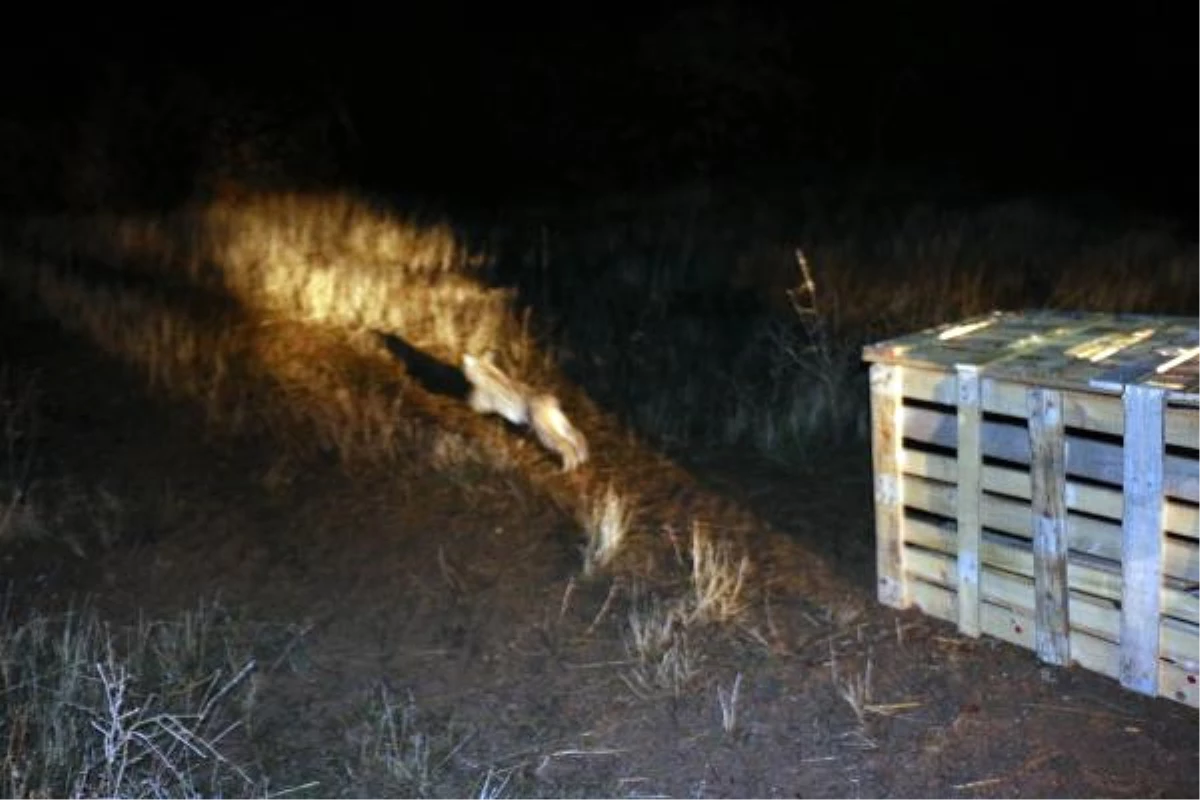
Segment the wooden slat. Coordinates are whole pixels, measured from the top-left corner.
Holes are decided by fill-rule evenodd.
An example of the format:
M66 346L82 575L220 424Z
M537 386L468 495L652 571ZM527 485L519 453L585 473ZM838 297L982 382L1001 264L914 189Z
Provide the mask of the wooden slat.
M1065 426L1118 436L1122 433L1123 417L1120 399L1105 395L1066 391L1063 394L1062 414ZM984 411L1018 417L1024 417L1026 412L1025 398L1027 385L1005 380L994 379L984 382Z
M1007 609L985 602L981 610L981 626L984 633L1028 650L1033 650L1034 638L1032 617L1018 610ZM1111 678L1119 676L1119 648L1111 643L1079 631L1071 631L1071 656L1080 666ZM1158 672L1158 695L1195 707L1200 706L1200 689L1196 667L1160 661ZM930 584L914 580L910 591L915 605L928 615L953 622L957 604L952 591Z
M1168 408L1166 417L1165 434L1166 442L1170 445L1195 449L1200 448L1200 412L1196 407L1186 408L1174 406Z
M1065 604L1069 609L1072 631L1082 631L1117 644L1121 628L1121 613L1116 604L1073 591L1067 597ZM981 593L983 601L1018 611L1036 621L1034 582L1028 578L986 567L981 574ZM1200 633L1196 625L1162 618L1156 625L1160 632L1162 657L1183 665L1195 666L1200 645ZM914 548L905 558L910 575L930 583L953 588L953 577L956 570L952 556ZM1066 665L1070 660L1059 663L1039 659L1046 663ZM1033 639L1035 653L1038 638L1036 630ZM1152 652L1156 661L1160 650Z
M1183 389L1189 382L1180 371L1177 379L1160 371L1160 367L1175 364L1179 349L1194 353L1196 341L1200 334L1194 328L1184 338L1172 337L1169 332L1156 329L1143 329L1142 334L1149 330L1149 335L1101 361L1103 369L1090 380L1093 385L1119 387L1138 385L1167 390ZM1174 345L1184 344L1183 349Z
M1032 458L1031 471L1034 573L1036 589L1036 647L1039 658L1044 662L1063 666L1069 662L1067 560L1068 542L1066 528L1065 476L1066 446L1061 392L1035 386L1028 393L1028 425Z
M1063 418L1066 426L1116 436L1123 435L1124 417L1123 404L1119 397L1106 394L1075 391L1063 391ZM951 406L955 404L955 378L953 373L913 367L904 371L904 397ZM1022 419L1026 417L1025 397L1027 384L985 376L981 382L981 402L983 411ZM1168 444L1180 447L1197 448L1200 443L1200 415L1196 408L1173 407L1168 410L1165 439Z
M957 417L958 431L957 468L958 478L957 503L958 559L957 595L959 602L958 624L961 633L975 637L979 635L979 546L981 533L980 512L982 453L981 444L980 376L976 366L960 366L957 371Z
M1116 565L1107 565L1073 553L1069 558L1067 574L1069 589L1119 604L1122 598L1122 576ZM1034 571L1031 543L985 532L981 541L980 558L982 567L992 567L1033 580ZM957 552L952 521L939 523L915 517L905 519L906 543L952 556ZM1200 600L1183 585L1173 583L1162 588L1162 614L1193 624L1200 623Z
M949 372L956 364L988 364L991 377L1026 385L1033 384L1101 397L1105 395L1118 399L1125 385L1148 385L1165 389L1171 401L1195 409L1200 402L1200 360L1194 356L1200 335L1195 318L1142 315L1079 314L1067 312L998 312L865 346L864 359ZM1179 441L1169 429L1167 441L1185 447L1197 438L1184 436ZM1074 425L1067 415L1068 427Z
M1068 474L1119 486L1122 482L1123 460L1122 446L1079 437L1070 436L1066 464ZM903 410L903 433L906 438L952 449L957 447L956 416L929 409L906 406ZM982 444L984 456L1025 465L1030 463L1029 440L1024 429L1014 425L985 420L982 425ZM1164 460L1164 489L1167 494L1193 503L1200 502L1200 461L1167 454Z
M1157 693L1157 655L1159 651L1159 625L1150 623L1158 620L1160 611L1160 583L1163 567L1163 542L1160 534L1163 499L1163 441L1165 401L1162 390L1130 385L1125 389L1124 400L1126 417L1124 447L1124 510L1122 562L1124 588L1121 621L1121 684L1148 695Z
M903 567L903 487L900 478L899 461L902 445L899 426L901 405L900 392L902 368L886 364L874 364L870 371L872 434L872 452L874 476L874 499L876 523L878 597L882 604L902 609L908 606Z
M1123 495L1119 489L1067 480L1065 488L1068 509L1119 521L1123 516ZM993 465L983 465L981 483L984 491L1030 501L1032 495L1030 474L1024 470ZM957 479L957 464L955 459L935 453L911 449L905 449L902 461L905 473L952 483ZM1164 506L1164 528L1172 533L1195 540L1200 538L1200 513L1196 506L1168 499Z
M956 377L954 373L938 371L924 368L912 367L904 370L902 392L904 397L951 406L957 402L957 390Z
M1122 530L1118 524L1075 514L1067 514L1067 535L1070 549L1119 564L1122 556ZM982 527L1028 539L1032 538L1032 512L1029 504L984 492L980 504ZM905 505L949 519L955 519L957 500L955 486L906 475L901 482ZM1170 578L1193 583L1200 582L1200 551L1194 543L1169 537L1165 542L1164 573Z

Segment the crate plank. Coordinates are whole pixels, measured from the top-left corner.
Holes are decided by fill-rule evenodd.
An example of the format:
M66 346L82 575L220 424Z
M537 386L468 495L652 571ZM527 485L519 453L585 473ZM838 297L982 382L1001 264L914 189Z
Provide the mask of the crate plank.
M1160 533L1164 491L1164 444L1163 440L1165 400L1163 390L1130 384L1125 390L1124 399L1126 417L1124 447L1124 508L1122 562L1124 593L1121 617L1121 684L1146 694L1157 694L1157 656L1159 649L1159 627L1147 623L1160 617L1160 577L1163 571L1163 541Z
M1040 659L1048 664L1063 665L1069 662L1067 564L1067 510L1065 496L1066 437L1062 413L1062 395L1056 390L1033 388L1028 396L1032 499L1034 575L1036 587L1036 648Z
M1121 445L1070 436L1067 452L1066 467L1069 475L1120 486L1123 478L1124 460ZM903 434L905 438L949 449L957 448L957 423L955 415L925 408L903 406ZM1031 454L1027 432L1019 426L991 421L983 421L981 437L983 456L1028 466ZM1194 503L1200 502L1200 462L1182 456L1166 455L1164 459L1164 490L1171 496Z
M979 636L979 546L981 533L980 512L982 455L980 438L981 420L979 373L975 366L960 366L957 371L957 404L958 442L956 466L957 470L957 531L958 559L957 595L959 602L958 626L963 635Z
M1035 628L1034 641L1036 651L1036 593L1034 580L986 567L982 572L981 591L983 599L989 603L1019 612L1030 619ZM1072 631L1081 631L1115 644L1119 642L1122 625L1121 613L1116 604L1073 591L1067 598ZM1161 656L1179 664L1195 668L1200 644L1200 634L1196 625L1173 620L1161 620L1155 628L1161 642ZM956 570L952 557L941 553L915 549L908 555L906 563L910 574L928 583L953 588L953 576ZM1159 650L1155 647L1153 660L1157 663Z
M954 405L957 399L957 391L956 376L951 373L916 367L910 367L903 370L902 393L903 397L950 406Z
M1118 436L1122 433L1123 415L1119 399L1103 395L1090 395L1072 391L1063 391L1063 417L1065 426ZM984 386L984 408L987 412L1025 418L1027 386L1010 380L988 379Z
M1119 489L1067 480L1066 485L1067 509L1110 519L1118 523L1123 517L1124 499ZM902 457L903 471L908 474L948 483L956 481L957 467L955 459L932 452L906 448ZM1032 496L1030 473L1024 470L984 464L981 480L982 490L1029 501ZM1168 499L1164 506L1164 529L1178 536L1200 540L1200 513L1196 506Z
M1067 537L1070 550L1119 564L1122 550L1122 529L1117 524L1081 515L1067 514ZM1033 527L1032 511L1029 504L985 492L980 501L981 522L984 528L1031 540ZM905 506L953 520L957 505L957 492L955 486L906 475L900 480ZM1191 542L1171 538L1166 541L1164 551L1164 573L1172 578L1191 583L1200 582L1200 550Z
M1076 554L1070 554L1068 564L1068 585L1071 590L1088 594L1116 603L1122 600L1122 575L1114 565L1106 565ZM983 567L993 567L1033 580L1033 555L1030 543L985 532L980 545L980 560ZM955 535L952 522L936 523L925 519L909 518L906 522L908 544L953 556L956 551ZM1186 584L1172 582L1162 588L1162 613L1193 624L1200 623L1200 602Z
M871 362L886 362L945 371L957 365L997 362L992 377L1006 377L1018 383L1043 385L1051 388L1089 390L1119 396L1123 386L1131 382L1154 381L1162 387L1171 389L1171 399L1197 406L1197 357L1190 354L1197 348L1197 327L1194 319L1167 316L1028 311L1024 312L995 312L960 322L940 326L864 347L863 358Z
M1033 627L1032 618L1018 610L1005 609L985 602L981 610L981 627L985 634L1029 650L1033 649ZM1119 673L1119 648L1111 643L1079 631L1071 631L1071 656L1080 666L1111 678L1117 678ZM1200 706L1200 690L1196 669L1164 661L1159 661L1159 695L1195 707ZM957 604L952 591L921 581L914 581L911 591L913 604L926 614L952 623Z
M872 428L872 449L874 480L874 500L876 523L878 598L882 604L904 609L908 605L903 574L902 518L903 510L902 486L899 477L898 461L902 443L899 428L901 367L877 363L871 367L870 373Z

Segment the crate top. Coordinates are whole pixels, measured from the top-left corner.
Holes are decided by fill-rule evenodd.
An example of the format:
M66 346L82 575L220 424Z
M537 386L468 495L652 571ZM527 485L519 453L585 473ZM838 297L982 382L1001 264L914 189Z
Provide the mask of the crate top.
M866 361L949 370L962 366L979 368L982 374L1031 384L1118 394L1129 384L1162 388L1171 402L1195 406L1200 398L1197 373L1200 366L1200 325L1197 318L1036 310L1014 312L996 312L933 328L864 347L863 356Z

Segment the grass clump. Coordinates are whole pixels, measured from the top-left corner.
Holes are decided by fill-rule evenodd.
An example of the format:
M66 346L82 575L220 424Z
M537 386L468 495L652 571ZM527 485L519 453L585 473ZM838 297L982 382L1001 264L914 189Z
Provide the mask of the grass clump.
M0 773L0 791L7 797L56 796L197 797L264 794L268 783L253 767L242 765L234 755L244 747L254 703L254 677L260 666L254 656L236 644L228 619L217 606L204 606L173 619L114 628L103 621L89 606L59 615L34 614L23 622L0 625L0 734L5 762Z

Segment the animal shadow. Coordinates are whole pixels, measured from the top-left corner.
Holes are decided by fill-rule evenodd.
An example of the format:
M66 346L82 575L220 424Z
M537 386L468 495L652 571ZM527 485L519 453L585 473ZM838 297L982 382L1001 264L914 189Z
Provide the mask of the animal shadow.
M409 376L415 380L428 392L465 401L469 393L470 385L466 378L458 367L446 363L413 346L402 338L390 333L375 331L374 335L395 359L403 364Z

